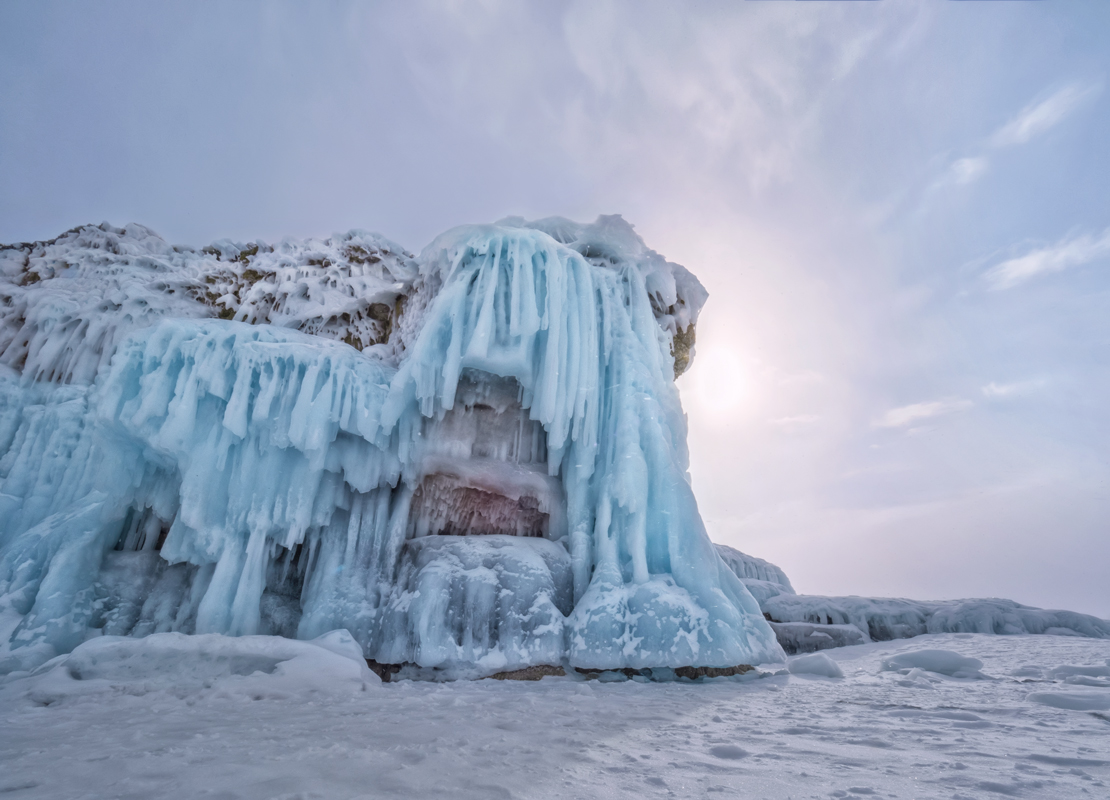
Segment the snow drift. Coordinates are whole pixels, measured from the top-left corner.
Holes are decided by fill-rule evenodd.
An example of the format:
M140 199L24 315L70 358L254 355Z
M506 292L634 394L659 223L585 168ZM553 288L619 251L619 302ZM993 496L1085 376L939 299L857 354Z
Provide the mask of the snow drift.
M417 259L374 233L354 232L321 241L214 245L201 251L170 246L142 226L80 228L49 242L7 246L0 256L0 449L0 631L3 669L27 669L101 634L135 637L158 633L277 634L305 639L346 628L369 659L478 675L556 661L591 669L739 665L778 659L783 655L753 596L708 541L687 476L686 427L673 378L689 361L704 290L690 272L652 252L620 217L603 217L590 226L559 219L457 228L436 239Z

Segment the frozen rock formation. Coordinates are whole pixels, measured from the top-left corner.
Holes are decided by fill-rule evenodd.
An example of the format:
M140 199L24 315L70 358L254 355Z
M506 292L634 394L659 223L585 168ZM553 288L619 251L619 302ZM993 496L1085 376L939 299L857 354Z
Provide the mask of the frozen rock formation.
M377 235L360 232L280 245L218 243L202 250L172 247L142 226L78 228L51 242L6 246L0 253L0 558L0 669L29 668L98 635L139 636L163 632L285 635L306 640L346 628L369 659L475 676L555 662L586 669L725 667L781 659L782 653L754 598L709 542L688 481L685 421L673 381L692 355L693 329L706 292L688 271L653 252L620 217L603 217L589 226L558 219L459 228L442 235L416 258Z
M805 653L868 642L908 638L929 633L1044 634L1110 638L1110 621L1075 612L1039 609L1000 599L981 599L938 601L919 601L896 598L835 597L796 594L784 572L774 564L745 554L724 545L715 545L722 559L742 581L757 600L779 643L787 654Z

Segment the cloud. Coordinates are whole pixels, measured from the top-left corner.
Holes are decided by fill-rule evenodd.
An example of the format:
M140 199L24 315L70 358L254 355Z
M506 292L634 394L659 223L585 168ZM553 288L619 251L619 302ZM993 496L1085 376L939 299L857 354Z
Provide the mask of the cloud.
M1061 271L1067 268L1089 263L1110 254L1110 227L1100 235L1069 235L1057 243L1039 248L1020 256L1008 259L987 270L983 276L993 290L1003 290L1012 288L1041 274Z
M1082 102L1097 91L1097 87L1092 85L1082 86L1073 84L1060 89L1045 99L1032 103L1024 108L1019 114L1000 128L991 138L991 145L996 148L1024 144L1057 125L1073 112Z
M888 410L881 419L874 423L876 427L891 428L901 428L920 421L967 409L973 405L970 401L952 398L919 403L903 406Z
M1097 93L1100 87L1093 84L1084 85L1071 84L1056 91L1045 99L1032 102L995 132L980 149L984 151L978 155L960 158L950 163L942 175L930 188L935 190L947 185L968 185L975 182L985 174L990 164L987 152L1026 143L1062 122L1088 98Z
M957 184L964 185L972 183L984 174L989 162L985 157L961 158L952 164L949 171L951 180Z
M1025 394L1032 390L1041 386L1045 383L1044 380L1030 380L1005 384L1000 384L992 382L982 387L981 391L986 398L1000 398Z
M970 184L976 181L985 174L989 166L989 159L985 156L976 156L957 159L949 164L940 175L925 191L926 197L937 191L953 185L961 186Z

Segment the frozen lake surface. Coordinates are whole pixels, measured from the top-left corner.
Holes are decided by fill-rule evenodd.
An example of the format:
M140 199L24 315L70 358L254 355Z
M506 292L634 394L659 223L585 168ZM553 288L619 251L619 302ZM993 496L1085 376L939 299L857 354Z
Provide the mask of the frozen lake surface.
M10 676L0 687L0 793L10 798L505 798L740 797L1047 798L1110 797L1110 641L1068 637L941 634L826 651L846 677L826 678L819 658L792 674L772 665L743 677L663 684L550 677L537 682L378 683L341 655L311 660L307 643L280 644L268 663L263 655L241 656L229 675L181 657L179 674L154 658L157 673L91 656L30 676ZM273 667L274 660L292 658L299 668Z

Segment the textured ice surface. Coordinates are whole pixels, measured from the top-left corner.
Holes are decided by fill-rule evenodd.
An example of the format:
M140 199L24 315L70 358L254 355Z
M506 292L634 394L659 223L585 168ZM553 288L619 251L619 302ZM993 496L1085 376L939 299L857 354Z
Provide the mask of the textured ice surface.
M398 579L382 611L382 621L370 646L369 655L380 663L413 663L429 666L474 664L479 673L488 674L535 664L558 664L564 659L565 619L573 607L569 556L563 547L546 539L493 535L480 537L430 536L415 539L405 550Z
M30 667L98 635L139 636L168 632L311 637L346 628L369 657L469 675L556 661L589 668L732 666L783 656L754 598L709 542L688 481L685 420L673 380L678 359L690 359L694 323L706 292L689 272L652 252L620 217L604 217L588 226L555 219L453 229L414 259L377 235L355 232L322 241L174 248L141 226L77 228L56 240L0 250L0 360L12 367L0 376L0 625L5 670Z

